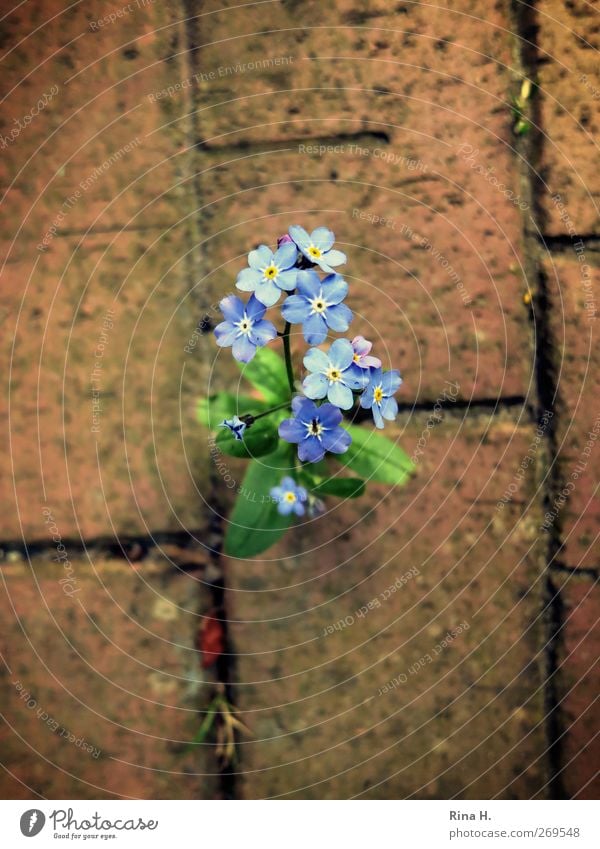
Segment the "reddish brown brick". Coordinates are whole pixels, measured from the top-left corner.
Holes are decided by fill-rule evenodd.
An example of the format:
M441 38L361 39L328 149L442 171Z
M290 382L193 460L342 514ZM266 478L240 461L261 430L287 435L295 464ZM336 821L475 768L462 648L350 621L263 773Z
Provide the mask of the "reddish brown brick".
M239 673L239 699L245 719L255 736L242 742L241 757L244 794L249 797L336 798L430 798L529 797L544 784L542 689L536 658L542 635L539 613L540 586L535 565L536 513L527 507L532 494L531 470L504 507L497 507L532 444L532 431L508 421L475 425L456 418L432 429L414 481L396 492L372 484L368 498L343 505L332 499L329 515L302 525L284 542L252 561L230 561L230 607ZM401 443L410 454L421 436L423 424L416 419L399 432ZM469 626L436 655L435 646L464 621ZM387 683L402 675L407 677L382 693ZM399 578L400 590L383 597ZM419 573L401 582L415 566Z
M561 633L563 646L559 666L559 691L564 725L563 757L564 765L563 782L570 798L596 799L600 790L600 780L598 769L600 758L600 741L598 735L597 709L598 689L597 685L600 642L600 628L599 624L600 602L598 587L587 580L568 578L564 583L561 590L563 605L564 624Z
M535 16L538 29L540 119L544 137L539 171L544 181L546 193L540 197L544 214L543 228L548 235L592 234L600 231L600 216L598 206L600 187L597 164L598 155L597 138L600 127L600 74L596 55L600 47L600 17L595 6L580 0L564 3L553 0L542 0L536 6Z

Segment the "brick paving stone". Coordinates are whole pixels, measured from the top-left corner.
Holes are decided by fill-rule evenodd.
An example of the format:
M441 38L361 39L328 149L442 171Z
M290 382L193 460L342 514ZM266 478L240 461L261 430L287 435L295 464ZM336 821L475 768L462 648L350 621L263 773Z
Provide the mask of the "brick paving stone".
M540 592L536 562L537 543L536 510L526 507L532 494L531 470L504 507L497 507L532 444L532 429L507 420L476 424L450 418L432 430L415 479L395 493L374 485L367 499L336 507L311 530L302 528L259 559L229 563L232 634L237 653L239 704L255 736L241 744L242 790L247 797L365 798L523 798L535 794L545 781L542 689L537 654L541 639ZM422 434L423 422L414 419L401 434L401 444L411 453ZM435 650L453 629L446 646Z
M212 798L217 794L216 767L208 750L186 750L201 721L198 711L209 696L210 675L201 669L193 643L200 613L209 606L197 578L184 574L156 554L136 567L98 557L71 556L68 548L61 562L35 561L3 564L1 594L4 689L6 693L1 730L4 769L0 782L4 798L175 798Z

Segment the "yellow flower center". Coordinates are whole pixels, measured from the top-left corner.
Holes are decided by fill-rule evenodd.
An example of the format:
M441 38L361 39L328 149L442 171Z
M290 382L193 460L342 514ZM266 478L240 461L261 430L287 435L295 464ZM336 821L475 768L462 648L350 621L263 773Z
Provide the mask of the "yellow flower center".
M383 398L383 392L381 386L377 386L374 390L374 399L377 403L381 403L381 402Z
M358 364L359 362L360 364L360 355L356 353L353 356L353 362Z
M331 382L338 382L341 378L341 374L340 370L332 367L327 370L326 375L327 379Z
M284 493L284 500L289 503L293 503L296 501L296 497L295 493L291 491L288 491Z
M314 259L320 259L322 255L322 251L317 247L316 247L312 245L308 248L308 252L310 256Z
M273 280L278 276L279 270L276 266L270 265L263 270L263 274L266 279Z

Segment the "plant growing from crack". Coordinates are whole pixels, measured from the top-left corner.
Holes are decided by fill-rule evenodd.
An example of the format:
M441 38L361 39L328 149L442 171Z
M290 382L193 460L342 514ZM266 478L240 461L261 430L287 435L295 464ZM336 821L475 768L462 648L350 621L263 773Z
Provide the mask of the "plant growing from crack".
M327 227L318 227L310 234L295 224L279 239L275 251L263 244L248 254L248 266L238 273L236 288L250 295L246 302L232 294L219 302L224 319L214 330L218 347L230 347L244 377L261 395L261 399L221 392L199 402L199 417L208 427L220 426L215 445L222 454L249 459L249 464L229 520L224 541L225 554L241 558L260 554L277 541L299 516L317 517L325 512L324 497L355 498L363 494L369 480L394 486L406 483L414 467L407 455L394 441L351 421L358 409L371 410L376 429L395 419L399 408L394 396L402 382L398 370L383 371L381 361L371 354L372 344L360 336L335 338L327 348L322 347L330 334L346 333L354 316L345 302L350 287L336 269L346 262L346 255L333 247L335 236ZM297 375L291 350L291 330L298 325L308 346L303 358L304 373ZM281 330L264 316L283 296ZM281 341L283 358L271 348ZM332 459L343 468L332 468Z

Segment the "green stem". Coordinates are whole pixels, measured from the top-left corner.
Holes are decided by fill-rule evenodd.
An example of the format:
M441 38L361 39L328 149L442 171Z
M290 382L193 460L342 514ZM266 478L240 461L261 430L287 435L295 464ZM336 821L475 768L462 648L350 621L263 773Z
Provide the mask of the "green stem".
M265 416L272 414L272 413L284 408L289 408L291 402L287 401L259 414L252 416L253 422Z
M289 386L292 394L293 395L295 391L293 368L291 356L290 337L290 330L291 326L289 322L286 322L283 334L283 342L286 368Z

